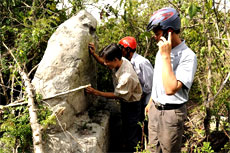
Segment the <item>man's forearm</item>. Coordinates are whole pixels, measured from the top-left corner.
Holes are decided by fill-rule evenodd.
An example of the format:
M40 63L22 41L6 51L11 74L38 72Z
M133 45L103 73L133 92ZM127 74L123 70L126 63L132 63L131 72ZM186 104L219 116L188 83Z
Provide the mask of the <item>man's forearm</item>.
M117 99L118 97L112 92L106 92L98 91L97 94L98 96L102 96L103 97Z
M171 60L170 56L166 56L162 57L162 59L163 64L162 67L162 79L164 88L167 95L171 95L175 94L178 89L178 82L172 69L171 62Z
M92 52L92 55L98 63L99 63L103 65L104 65L104 59L94 52L93 54Z

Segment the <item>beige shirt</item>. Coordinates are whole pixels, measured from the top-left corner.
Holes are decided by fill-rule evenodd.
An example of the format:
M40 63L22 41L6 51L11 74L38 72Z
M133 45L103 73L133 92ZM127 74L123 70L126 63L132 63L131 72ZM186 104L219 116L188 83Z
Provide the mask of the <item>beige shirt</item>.
M135 102L140 100L141 98L142 92L142 88L137 75L133 68L132 64L126 59L122 57L123 62L119 69L114 73L113 78L115 88L114 93L117 96L128 102Z

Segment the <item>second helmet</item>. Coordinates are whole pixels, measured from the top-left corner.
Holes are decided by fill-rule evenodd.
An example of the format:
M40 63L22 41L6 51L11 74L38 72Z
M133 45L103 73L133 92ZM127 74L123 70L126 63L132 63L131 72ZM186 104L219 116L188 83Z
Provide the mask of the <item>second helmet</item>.
M180 30L181 25L181 21L179 15L179 13L173 8L172 8L166 7L168 8L163 8L154 12L149 21L149 23L147 27L147 31L150 31L156 28L163 29L161 30L166 30L170 28L172 28L174 30Z
M130 36L129 36L122 38L119 42L119 44L123 46L125 48L129 47L134 50L135 48L136 50L137 43L135 38Z

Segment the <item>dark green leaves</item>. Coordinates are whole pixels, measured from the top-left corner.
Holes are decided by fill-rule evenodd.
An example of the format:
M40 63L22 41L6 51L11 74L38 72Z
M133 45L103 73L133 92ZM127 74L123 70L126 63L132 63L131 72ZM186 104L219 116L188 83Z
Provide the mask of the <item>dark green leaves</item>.
M188 13L190 18L193 18L197 13L198 12L200 11L200 7L199 7L193 3L191 3L188 9Z

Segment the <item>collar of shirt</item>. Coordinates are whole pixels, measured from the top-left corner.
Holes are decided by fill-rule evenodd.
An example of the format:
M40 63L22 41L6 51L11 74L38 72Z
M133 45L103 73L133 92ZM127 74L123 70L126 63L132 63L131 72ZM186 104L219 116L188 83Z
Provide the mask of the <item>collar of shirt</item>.
M181 40L183 41L178 45L176 47L172 48L171 53L175 54L176 53L179 51L186 49L187 47L185 43L185 40Z
M127 58L126 60L123 56L122 58L122 62L123 61L121 65L117 71L116 70L115 75L117 78L121 75L123 68L124 66L125 68L125 63L127 62Z
M135 51L131 59L131 61L130 61L132 65L135 63L135 59L138 55Z

